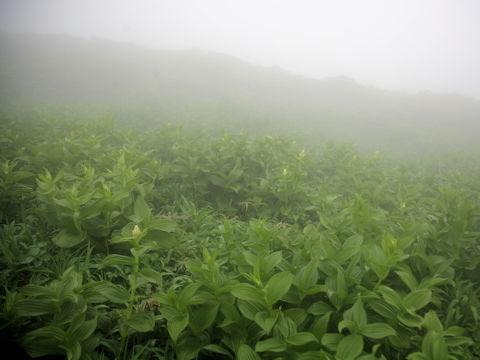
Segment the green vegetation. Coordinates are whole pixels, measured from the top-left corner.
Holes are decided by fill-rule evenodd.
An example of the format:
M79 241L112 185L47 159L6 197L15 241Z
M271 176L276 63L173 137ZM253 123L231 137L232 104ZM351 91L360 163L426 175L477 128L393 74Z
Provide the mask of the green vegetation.
M480 163L465 156L409 162L376 153L364 155L353 147L324 143L309 147L289 137L222 133L168 124L161 126L138 125L137 129L120 126L110 119L85 121L44 116L37 120L0 119L0 227L1 332L10 334L33 357L56 354L72 359L322 359L351 360L396 359L423 360L478 359L480 355Z

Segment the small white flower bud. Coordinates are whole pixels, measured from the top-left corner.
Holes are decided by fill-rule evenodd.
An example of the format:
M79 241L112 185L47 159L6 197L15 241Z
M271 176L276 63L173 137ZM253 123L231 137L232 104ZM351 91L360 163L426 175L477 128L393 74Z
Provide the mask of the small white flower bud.
M140 229L137 224L136 226L135 224L133 231L132 229L132 234L134 238L138 237L140 233Z

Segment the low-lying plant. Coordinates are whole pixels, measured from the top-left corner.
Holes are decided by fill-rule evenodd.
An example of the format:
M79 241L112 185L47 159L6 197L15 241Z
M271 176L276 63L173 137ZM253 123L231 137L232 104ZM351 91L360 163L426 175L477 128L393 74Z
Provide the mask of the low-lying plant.
M480 187L478 168L459 158L455 168L421 166L382 156L361 154L352 147L330 144L305 149L288 138L222 134L214 138L200 137L172 124L142 133L104 121L81 123L43 119L37 124L15 123L16 137L9 130L0 144L1 236L1 331L8 331L30 356L60 355L70 359L316 359L349 360L398 359L423 360L472 359L479 358L479 279Z

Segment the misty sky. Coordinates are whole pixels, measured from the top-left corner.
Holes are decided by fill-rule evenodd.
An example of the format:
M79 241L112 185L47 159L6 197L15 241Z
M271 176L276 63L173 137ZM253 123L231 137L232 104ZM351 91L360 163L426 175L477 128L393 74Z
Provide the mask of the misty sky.
M315 1L247 0L238 1L228 0L135 0L0 0L0 29L13 32L63 33L85 37L95 37L136 43L160 49L200 49L230 54L253 63L269 66L278 66L298 74L319 78L342 75L351 77L359 82L385 88L402 90L456 92L480 98L480 0L319 0Z

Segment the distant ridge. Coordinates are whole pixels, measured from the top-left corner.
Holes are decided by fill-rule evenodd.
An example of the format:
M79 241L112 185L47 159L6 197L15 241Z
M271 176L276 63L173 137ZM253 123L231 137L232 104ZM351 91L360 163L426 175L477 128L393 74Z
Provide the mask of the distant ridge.
M85 40L63 35L44 35L0 33L0 105L4 108L15 106L54 106L73 105L101 107L122 111L141 111L161 114L162 119L192 120L217 119L225 122L253 120L253 124L260 119L285 127L300 127L330 137L354 140L362 144L374 144L385 149L413 147L430 150L449 146L470 149L480 147L476 134L480 132L480 101L452 94L420 93L416 94L388 91L362 85L347 77L337 77L318 80L294 75L276 67L262 67L249 64L231 56L197 50L181 51L150 50L138 46L97 39Z

